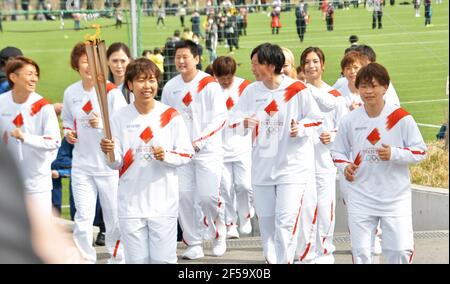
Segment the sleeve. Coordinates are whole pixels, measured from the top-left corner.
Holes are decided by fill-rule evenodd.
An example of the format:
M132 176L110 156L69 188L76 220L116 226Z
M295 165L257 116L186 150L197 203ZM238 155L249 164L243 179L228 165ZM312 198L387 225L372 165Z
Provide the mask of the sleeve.
M235 106L230 110L229 115L227 126L228 127L233 129L233 133L239 135L243 136L248 135L249 129L244 128L244 119L253 115L254 114L249 113L248 108L248 100L249 96L248 92L248 88L245 88L241 95L239 100Z
M325 112L329 112L335 109L337 104L337 98L328 92L317 89L317 92L311 90L313 89L308 88L313 96L321 111Z
M346 105L345 100L343 97L338 97L336 108L335 125L335 127L330 131L331 133L331 142L333 142L334 141L336 136L339 129L339 124L343 117L348 113L348 109Z
M337 134L333 144L331 148L331 154L333 161L335 165L339 171L344 172L345 167L349 164L351 164L350 160L351 152L351 146L349 141L349 137L348 128L346 124L346 120L342 120L339 126L339 131Z
M172 129L173 145L173 149L171 150L166 149L165 158L163 163L169 166L176 167L190 162L194 154L194 150L190 141L190 138L188 134L187 129L181 116L176 116L173 121L171 128Z
M27 133L24 133L24 144L25 144L38 149L49 150L55 150L60 147L61 139L59 125L53 105L49 104L44 106L41 112L42 117L40 118L42 123L42 135L35 135Z
M299 124L298 127L298 133L297 137L311 136L318 132L322 125L323 121L323 116L318 106L310 92L306 90L302 90L300 94L296 96L299 97L299 109L300 107L299 116L297 120Z
M404 129L402 129L402 135L404 138L404 148L396 147L391 147L391 161L396 163L403 164L415 164L420 162L426 158L427 154L427 149L426 145L423 140L422 136L419 129L411 115L404 120Z
M121 131L119 119L115 116L113 116L111 123L111 130L113 138L115 144L114 151L114 156L115 160L113 162L109 161L106 154L104 154L104 157L107 164L111 169L115 170L119 170L122 168L124 152L122 145L124 145L124 142L120 139L124 139L126 138L122 135L122 131Z
M199 137L195 138L192 143L201 149L208 143L209 138L215 135L220 135L221 131L225 125L227 120L227 112L226 105L222 91L218 83L212 83L207 85L203 91L207 92L207 96L209 97L210 107L208 111L210 114L211 120L201 132Z
M67 133L73 130L76 131L75 122L76 117L73 117L72 112L72 106L70 101L69 94L66 89L64 94L63 101L63 107L61 115L63 126L64 135L67 135Z
M386 103L392 104L393 105L400 106L400 101L393 85L392 82L389 85L385 95L385 99Z

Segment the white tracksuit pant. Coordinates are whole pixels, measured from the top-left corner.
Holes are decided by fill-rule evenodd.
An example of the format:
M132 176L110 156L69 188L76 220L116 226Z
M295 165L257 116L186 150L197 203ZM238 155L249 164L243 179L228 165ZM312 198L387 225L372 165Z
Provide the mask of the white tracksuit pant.
M317 214L317 228L316 253L318 258L329 256L331 256L335 250L335 246L333 244L333 238L335 223L335 211L336 195L335 191L336 181L336 173L316 173L317 206L318 209Z
M179 217L180 225L183 231L183 240L188 246L199 245L202 243L203 235L203 224L208 226L207 230L210 237L215 238L226 234L226 230L224 218L224 208L219 189L223 162L221 157L216 157L205 160L195 160L176 169L179 179L179 192L180 196L179 209ZM201 211L198 209L200 204Z
M173 264L177 264L177 217L165 217L141 218L119 218L122 242L124 247L125 255L126 264L164 264L168 263Z
M402 216L374 216L359 214L354 214L348 213L348 220L350 232L353 260L354 264L369 264L373 263L372 243L375 235L378 223L380 222L383 233L383 239L382 246L383 254L389 264L405 264L412 263L414 252L414 245L412 219L412 215Z
M72 170L72 188L76 211L74 219L75 224L73 234L73 238L83 257L90 262L95 263L97 259L96 255L96 251L93 247L93 223L95 216L97 195L99 195L105 226L105 245L110 256L109 263L120 263L124 261L123 252L123 247L120 243L120 235L117 205L118 175L108 176L94 176L86 175Z
M274 186L261 186L253 185L254 193L254 204L259 224L263 246L264 256L267 262L273 264L280 264L293 263L295 252L297 247L298 235L302 228L300 219L301 201L303 195L306 188L306 184L281 184Z
M249 155L239 161L227 162L223 164L222 179L221 177L220 189L221 195L223 199L225 207L225 222L227 226L237 225L238 214L239 216L239 220L243 220L250 217L250 209L252 206L252 202L253 194L251 186L251 156Z
M316 188L315 177L311 177L307 185L303 196L301 200L301 206L299 222L299 230L297 246L295 253L295 261L298 263L312 263L316 256L316 251L315 249L316 245L317 223L317 193Z

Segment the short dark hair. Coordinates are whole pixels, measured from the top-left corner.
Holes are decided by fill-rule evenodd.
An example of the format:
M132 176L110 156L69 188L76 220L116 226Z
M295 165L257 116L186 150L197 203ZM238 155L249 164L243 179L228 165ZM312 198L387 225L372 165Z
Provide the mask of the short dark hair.
M142 52L142 56L146 56L147 53L152 54L154 53L150 50L147 49Z
M354 51L352 50L357 51L367 56L370 62L376 62L376 54L374 50L369 46L364 44L360 44L362 45L358 45L350 47L347 52Z
M121 50L126 54L129 59L131 59L131 53L128 46L124 43L120 42L114 42L116 43L112 43L108 48L106 52L107 57L109 60L109 58L112 54L113 53Z
M250 58L251 60L256 53L258 62L265 65L274 65L275 67L274 74L280 74L283 66L285 62L285 57L281 48L279 45L268 43L264 43L254 48L251 54Z
M178 37L180 37L180 33L181 35L180 30L175 30L173 36Z
M349 42L352 44L357 42L359 39L357 35L351 35L349 38Z
M178 49L184 48L188 48L194 57L196 57L199 55L198 52L198 47L196 43L191 40L181 40L175 43L175 53L176 53Z
M40 69L37 63L33 60L29 58L23 56L19 56L13 58L9 60L8 61L6 65L6 74L11 90L14 86L14 82L10 79L10 74L14 73L21 69L25 66L27 65L31 65L35 67L38 77L40 77Z
M345 68L356 62L359 62L364 66L371 62L370 61L367 56L359 52L355 51L351 51L347 53L346 53L341 61L340 66L341 66L341 70L344 71Z
M372 82L374 78L378 83L379 83L384 86L388 87L390 83L390 78L388 72L385 67L380 64L376 63L371 63L361 68L357 74L355 84L356 88L360 88L359 87L360 84L365 83L372 85L373 84Z
M146 78L150 78L154 77L158 80L158 84L159 84L161 73L158 67L150 60L144 57L135 60L129 63L127 66L125 74L125 84L128 89L128 82L131 82L137 78L142 75L146 75Z
M70 61L72 69L78 72L79 68L79 60L82 56L87 54L86 49L85 43L81 42L78 42L73 48L71 52Z
M212 63L213 72L216 77L219 77L229 75L235 75L237 67L236 61L231 57L227 56L220 56L214 60L213 65Z
M322 66L325 62L325 56L323 51L318 47L307 47L302 53L300 57L300 65L302 69L302 71L304 71L304 67L306 63L306 58L308 54L312 52L316 53L320 60L322 64Z

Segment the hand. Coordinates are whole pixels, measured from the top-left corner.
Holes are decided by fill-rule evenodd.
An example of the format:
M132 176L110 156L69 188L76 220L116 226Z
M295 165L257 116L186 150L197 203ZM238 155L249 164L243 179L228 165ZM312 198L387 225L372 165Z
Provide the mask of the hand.
M320 134L319 138L321 142L325 145L326 145L330 143L331 143L331 134L328 132L324 132Z
M350 182L354 181L355 179L356 170L358 169L358 166L352 163L345 167L344 173L346 180Z
M59 173L57 172L59 171L53 170L51 171L52 175L52 179L56 179L60 177Z
M377 153L379 157L382 161L389 161L391 157L391 147L389 145L383 144L382 143L382 148L377 149Z
M98 113L97 115L94 111L89 119L89 125L93 128L98 128L100 119L99 118Z
M11 137L13 137L21 141L22 143L24 139L23 135L24 137L24 135L20 128L16 128L10 133Z
M69 132L68 132L65 137L66 137L67 142L71 144L75 144L78 140L77 138L77 134L75 130L74 132L73 130Z
M259 120L253 116L251 117L245 118L244 121L244 128L253 128L257 127L255 126L259 124Z
M155 159L160 161L164 161L165 155L165 151L162 147L156 146L152 146L153 156L154 154Z
M106 154L115 152L114 151L114 140L105 138L103 138L100 143L100 145L102 152Z
M293 137L297 137L298 133L298 122L293 119L291 120L290 131L290 136Z

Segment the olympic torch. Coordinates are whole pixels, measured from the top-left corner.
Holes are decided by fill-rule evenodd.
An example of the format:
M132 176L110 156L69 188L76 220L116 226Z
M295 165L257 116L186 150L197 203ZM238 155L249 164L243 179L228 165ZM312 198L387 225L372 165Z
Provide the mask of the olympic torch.
M107 84L108 66L107 62L105 42L99 39L100 29L100 25L94 25L96 32L92 37L88 35L85 43L88 62L90 72L93 78L102 117L102 119L105 138L112 140L112 136L109 117L107 97ZM114 152L107 153L107 159L111 162L115 161Z

